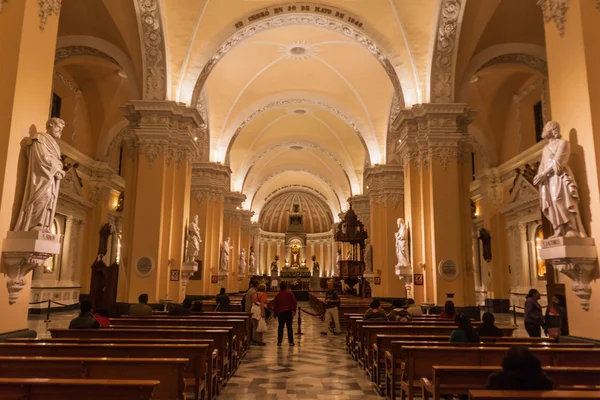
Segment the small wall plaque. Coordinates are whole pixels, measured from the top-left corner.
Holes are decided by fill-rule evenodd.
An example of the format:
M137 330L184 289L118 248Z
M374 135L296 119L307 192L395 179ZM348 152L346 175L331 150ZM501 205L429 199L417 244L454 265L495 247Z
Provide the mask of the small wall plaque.
M170 273L170 281L179 281L180 279L180 270L178 269L174 270L171 270Z
M414 274L414 285L417 286L423 286L424 282L423 274Z
M135 271L138 275L139 276L143 278L147 277L151 275L154 269L154 262L151 258L146 256L141 256L136 263L135 267Z
M438 271L442 278L447 281L453 281L457 279L459 271L457 264L452 260L442 260L439 264Z

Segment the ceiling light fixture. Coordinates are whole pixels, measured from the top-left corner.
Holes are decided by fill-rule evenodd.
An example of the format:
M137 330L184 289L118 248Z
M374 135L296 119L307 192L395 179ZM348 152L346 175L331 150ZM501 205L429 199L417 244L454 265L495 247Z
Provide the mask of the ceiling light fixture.
M289 59L294 60L301 60L313 57L315 56L317 51L317 47L308 43L304 41L295 41L289 44L281 46L281 51L284 56Z

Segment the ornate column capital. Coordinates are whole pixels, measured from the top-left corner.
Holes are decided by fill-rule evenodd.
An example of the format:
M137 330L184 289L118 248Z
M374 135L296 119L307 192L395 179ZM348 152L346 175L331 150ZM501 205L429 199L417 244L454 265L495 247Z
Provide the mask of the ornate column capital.
M191 192L194 199L199 203L205 200L217 201L224 198L225 193L229 191L231 171L229 167L223 165L218 163L210 163L194 163L192 169Z
M183 104L171 101L134 101L120 108L129 122L128 131L132 134L131 139L136 143L140 153L144 154L151 166L159 155L164 154L167 162L174 161L178 167L184 160L189 163L194 162L200 162L208 156L208 134L205 123L197 110L187 107Z
M390 206L396 208L403 205L404 197L404 172L402 166L395 164L388 164L386 165L378 165L374 167L367 168L365 171L365 182L366 194L369 198L371 203L385 207Z

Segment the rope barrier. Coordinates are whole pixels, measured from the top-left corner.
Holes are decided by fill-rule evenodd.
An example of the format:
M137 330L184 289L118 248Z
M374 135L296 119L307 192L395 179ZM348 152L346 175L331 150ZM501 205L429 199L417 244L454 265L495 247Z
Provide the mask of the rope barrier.
M46 317L44 321L44 322L48 323L52 322L50 318L51 310L51 303L57 304L63 308L67 307L76 306L80 304L79 302L70 305L57 302L53 300L49 299L47 300L36 302L31 302L27 304L31 305L35 305L40 304L47 303L46 313Z
M298 314L298 330L296 334L300 336L304 334L302 333L301 329L302 317L302 313L303 309L301 307L299 308L300 312Z
M315 313L317 314L309 312L301 308L300 309L301 311L309 315L319 317L323 317L325 313L324 312L322 313Z

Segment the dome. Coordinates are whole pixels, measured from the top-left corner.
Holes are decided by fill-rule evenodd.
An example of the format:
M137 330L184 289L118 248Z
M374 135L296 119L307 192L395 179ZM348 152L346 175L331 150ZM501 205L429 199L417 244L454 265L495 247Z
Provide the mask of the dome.
M330 209L323 200L319 199L316 195L300 191L292 191L280 194L269 200L262 209L260 214L259 221L262 230L270 232L285 233L287 228L288 218L289 213L293 211L293 207L296 203L304 215L303 221L304 227L306 233L320 233L329 231L333 222L333 216Z

